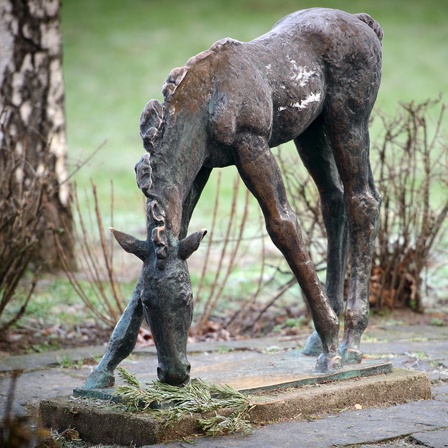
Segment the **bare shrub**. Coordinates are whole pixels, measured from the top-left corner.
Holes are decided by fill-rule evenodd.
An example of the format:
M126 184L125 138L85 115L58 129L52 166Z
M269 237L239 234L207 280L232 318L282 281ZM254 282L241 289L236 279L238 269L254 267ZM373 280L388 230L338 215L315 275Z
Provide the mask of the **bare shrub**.
M240 199L239 192L241 182L239 177L235 176L231 204L224 235L221 239L216 234L218 212L220 207L221 173L219 173L217 179L217 189L213 211L211 230L208 235L206 253L202 263L201 274L195 295L197 303L201 304L203 310L196 320L193 331L194 335L201 335L217 329L215 325L210 322L210 318L216 307L218 301L223 299L223 293L237 266L239 259L247 249L247 228L249 213L249 193L247 189L244 198L244 204L242 216L238 217L237 204ZM264 266L264 252L262 252L260 261L261 271L257 281L255 290L248 303L255 301L260 289ZM205 278L207 270L213 279L209 288L205 288ZM217 260L212 270L211 265L212 247L217 256Z
M211 227L206 240L206 253L199 265L201 274L195 293L196 307L199 311L193 327L193 335L210 339L225 339L233 335L270 331L277 322L272 319L264 319L265 316L290 289L298 283L291 277L289 269L284 269L286 262L270 240L265 229L264 219L257 203L250 195L248 190L240 191L242 182L237 174L234 179L233 190L230 206L221 204L221 176L218 174L216 193ZM245 286L243 291L236 285L243 277ZM302 314L306 314L306 309L302 303Z
M428 101L421 104L411 103L402 105L398 114L391 119L379 114L383 131L382 138L373 145L374 158L379 158L375 171L375 178L383 200L379 232L375 251L371 282L370 303L379 310L385 306L391 308L408 306L418 311L423 311L422 296L422 287L425 276L425 269L429 267L432 251L446 228L446 218L448 211L448 197L446 193L448 184L448 146L441 136L441 127L446 106L438 101ZM440 106L436 122L432 123L429 116Z
M41 217L45 207L46 175L39 176L27 161L24 154L18 155L14 148L3 147L1 148L0 167L0 296L0 318L4 313L6 307L17 294L17 287L27 268L37 246L40 238L45 230L39 223ZM22 301L20 309L11 316L3 321L0 327L0 335L5 336L8 329L20 319L25 312L37 282L38 269ZM21 180L27 178L26 184Z
M118 321L124 309L124 295L118 280L114 264L114 241L106 236L105 229L99 206L96 186L92 181L91 186L91 198L93 202L93 210L91 204L88 200L84 209L81 209L76 183L73 187L73 202L77 215L77 224L73 232L73 243L76 248L77 262L81 275L74 271L69 261L65 255L65 251L59 239L59 235L55 232L55 243L62 262L63 269L74 290L94 316L109 327L113 327ZM111 227L113 223L113 212L114 204L113 186L111 182Z

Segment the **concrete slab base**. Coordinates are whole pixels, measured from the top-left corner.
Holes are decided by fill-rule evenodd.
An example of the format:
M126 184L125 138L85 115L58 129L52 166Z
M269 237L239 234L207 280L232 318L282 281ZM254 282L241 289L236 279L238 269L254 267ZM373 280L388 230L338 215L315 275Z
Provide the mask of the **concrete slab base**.
M253 398L257 405L251 410L250 419L256 425L291 419L309 419L323 414L338 412L356 407L384 406L430 398L431 394L430 382L427 374L419 372L395 369L391 373L365 377L359 377L342 381L277 389L270 388L259 393ZM83 441L95 444L109 444L142 446L187 438L200 433L195 416L189 416L172 426L167 427L164 422L148 414L133 414L120 410L104 401L83 398L63 397L41 402L40 410L42 422L45 426L60 431L69 427L77 429Z

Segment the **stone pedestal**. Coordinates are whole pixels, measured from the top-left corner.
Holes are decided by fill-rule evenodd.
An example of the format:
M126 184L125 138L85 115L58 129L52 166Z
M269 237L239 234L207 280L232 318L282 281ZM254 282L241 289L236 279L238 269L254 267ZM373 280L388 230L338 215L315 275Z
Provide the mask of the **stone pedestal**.
M229 358L224 356L201 362L192 374L210 383L227 384L237 389L251 394L256 405L250 412L251 421L256 425L294 418L304 419L348 409L382 406L430 398L431 394L430 382L427 375L423 373L392 368L391 364L367 359L358 365L345 367L342 371L331 374L313 374L315 360L304 356L295 351L272 354L246 354L242 351ZM40 410L43 424L59 431L69 427L76 428L83 440L94 444L147 445L188 437L200 433L195 416L188 416L172 427L166 427L164 422L149 414L133 414L120 410L108 402L114 395L114 388L97 390L74 389L74 396L42 401ZM136 375L142 384L152 381L154 375Z

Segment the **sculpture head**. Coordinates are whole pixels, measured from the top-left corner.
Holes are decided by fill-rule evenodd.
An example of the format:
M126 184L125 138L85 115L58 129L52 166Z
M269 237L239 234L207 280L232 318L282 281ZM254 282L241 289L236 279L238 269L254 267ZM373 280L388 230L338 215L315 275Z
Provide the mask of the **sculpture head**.
M159 381L178 386L185 385L190 379L190 365L187 359L186 350L189 331L193 315L193 297L190 279L186 260L199 246L202 239L206 235L206 230L199 231L179 241L171 237L164 240L161 227L155 227L149 240L139 240L127 234L111 229L116 239L125 251L134 254L143 261L141 276L141 291L140 295L144 310L146 319L151 329L158 354L158 367L157 372Z

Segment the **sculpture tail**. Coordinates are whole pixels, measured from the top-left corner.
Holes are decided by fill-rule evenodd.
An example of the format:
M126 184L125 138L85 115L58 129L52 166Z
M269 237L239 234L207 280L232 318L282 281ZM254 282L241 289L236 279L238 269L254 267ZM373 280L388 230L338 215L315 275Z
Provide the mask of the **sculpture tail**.
M384 34L382 29L378 22L373 19L372 17L365 13L354 14L360 20L368 25L375 33L380 41L382 40Z

